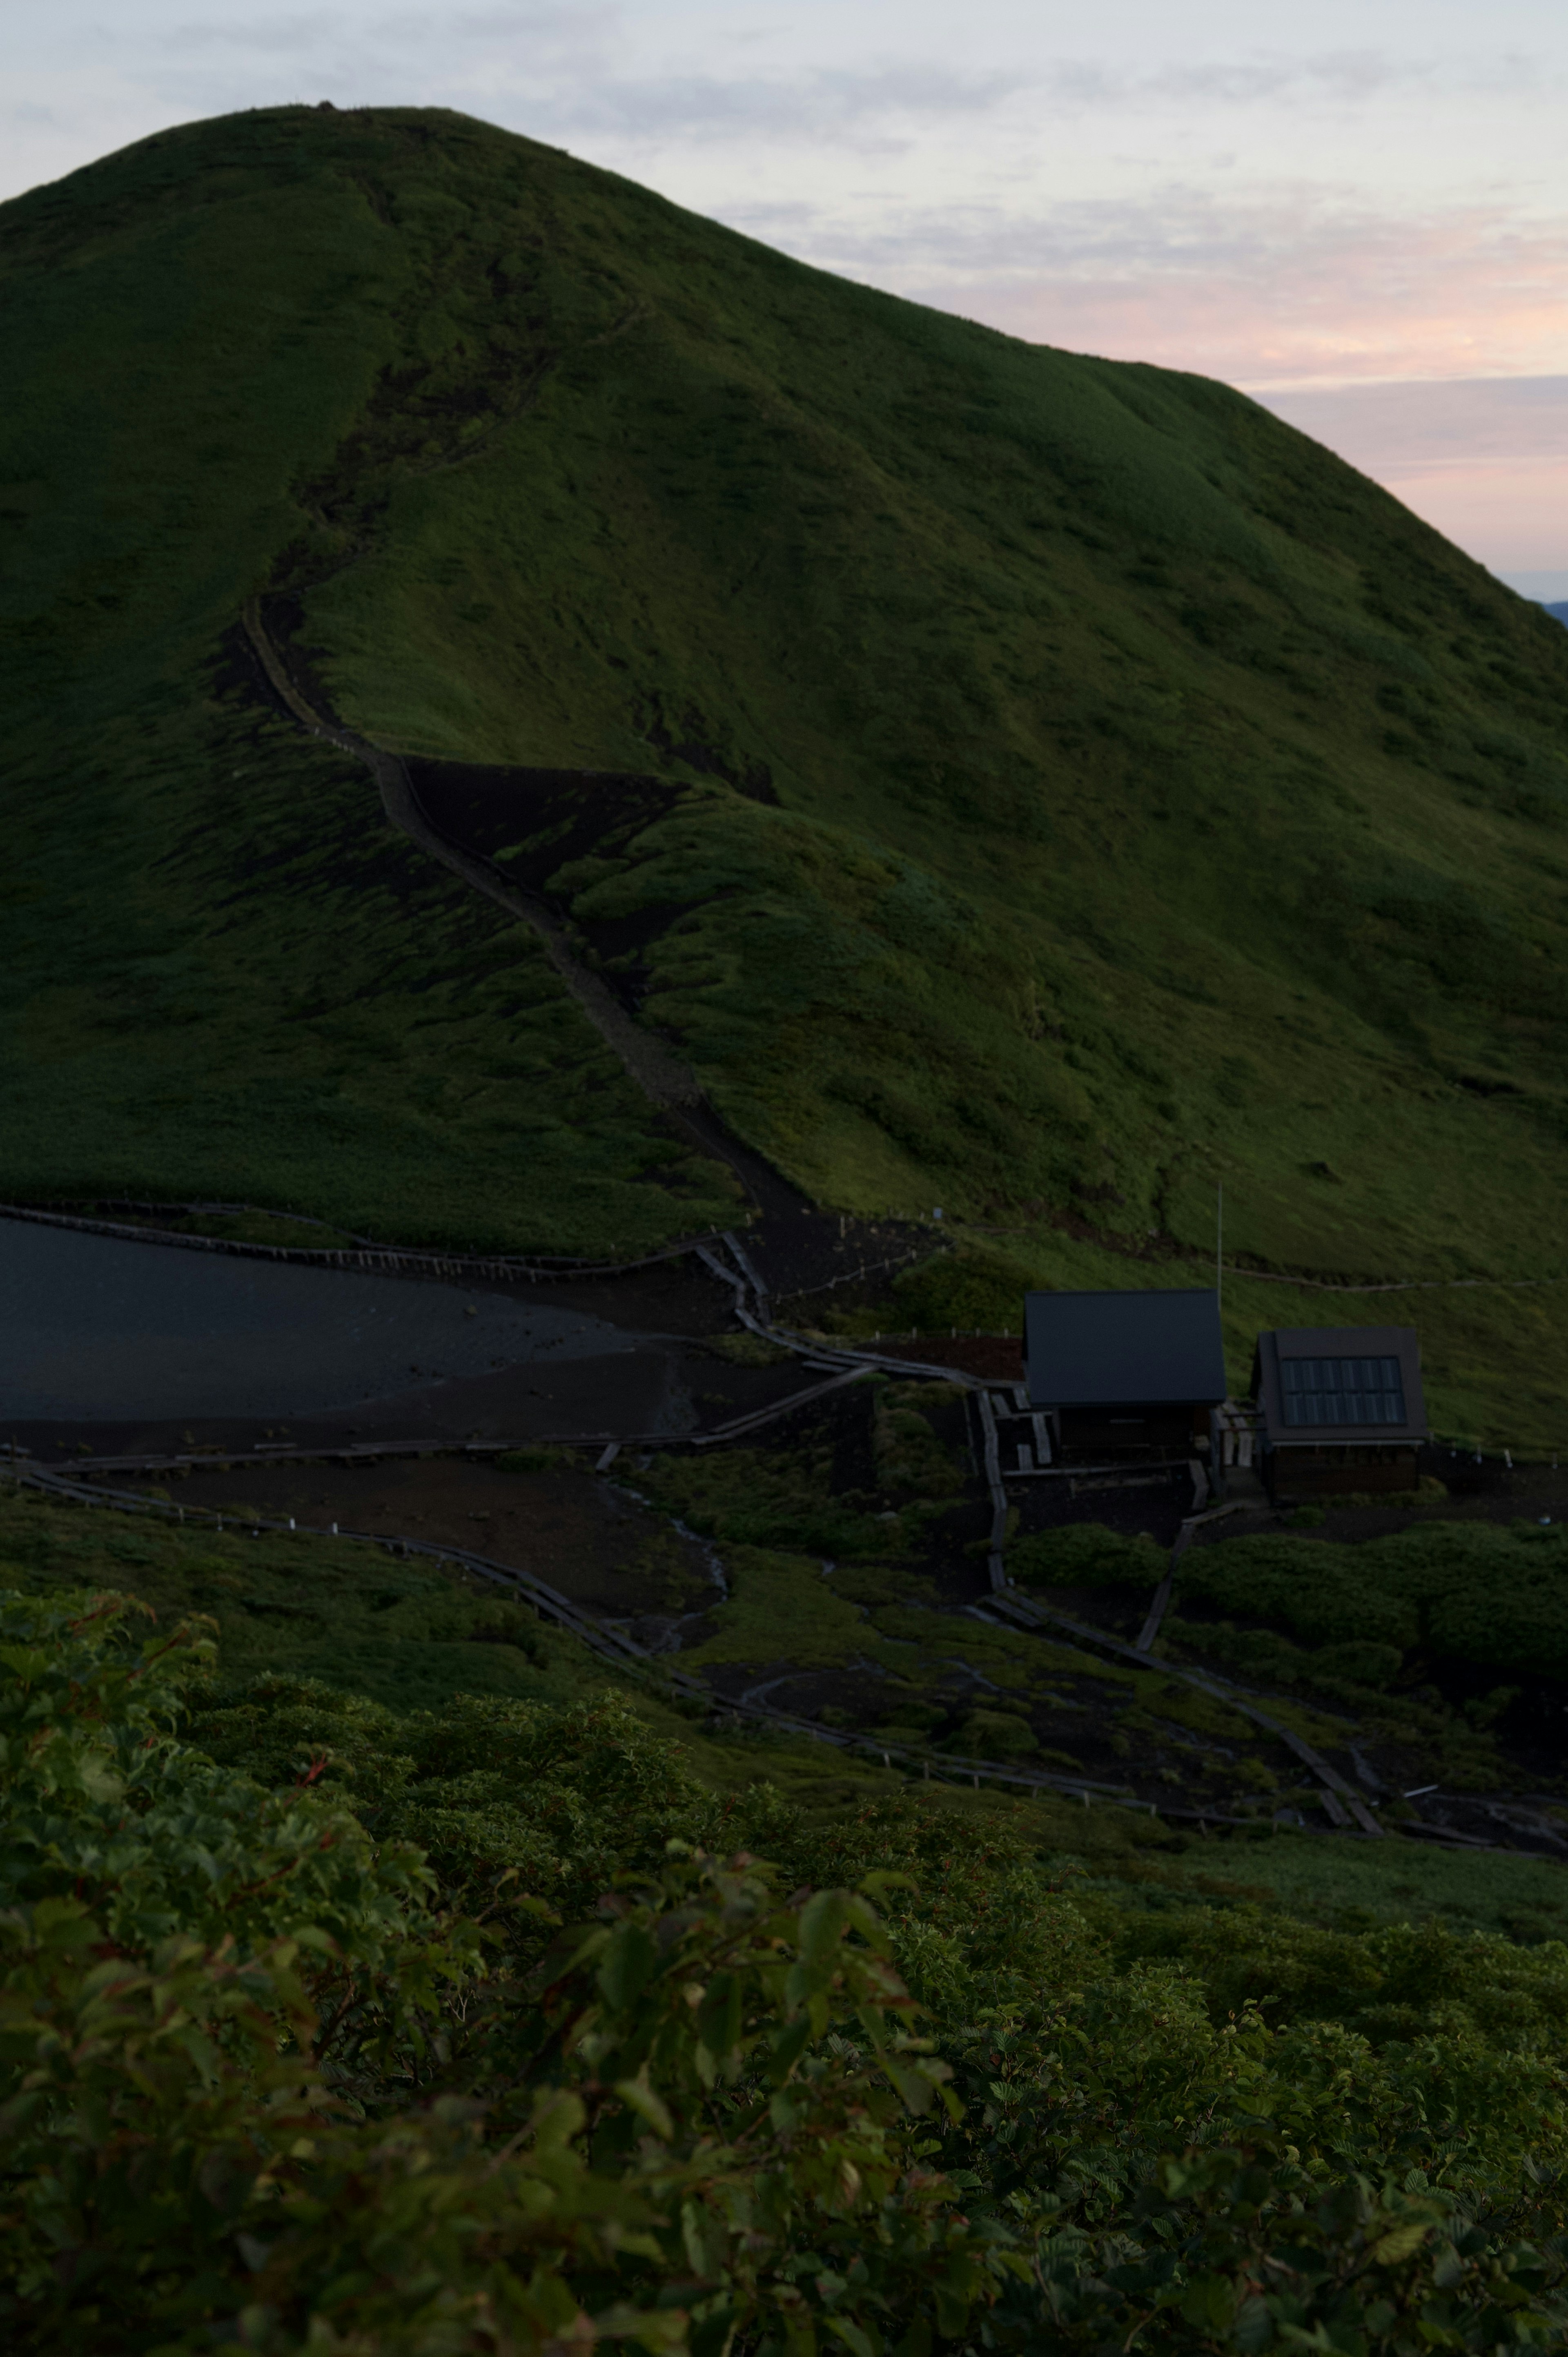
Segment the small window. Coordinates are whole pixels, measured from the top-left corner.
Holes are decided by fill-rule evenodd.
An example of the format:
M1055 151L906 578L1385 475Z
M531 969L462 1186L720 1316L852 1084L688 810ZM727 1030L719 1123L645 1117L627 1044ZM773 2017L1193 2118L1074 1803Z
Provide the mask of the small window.
M1400 1362L1396 1357L1378 1358L1322 1358L1281 1360L1281 1370L1285 1425L1292 1426L1403 1426L1406 1416Z

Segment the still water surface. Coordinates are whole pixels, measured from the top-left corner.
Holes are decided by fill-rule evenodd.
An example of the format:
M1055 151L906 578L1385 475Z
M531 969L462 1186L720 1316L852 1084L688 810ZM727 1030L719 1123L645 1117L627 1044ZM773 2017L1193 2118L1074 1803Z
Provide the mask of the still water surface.
M0 1418L117 1421L142 1417L284 1416L344 1410L428 1385L537 1360L547 1363L631 1352L649 1339L600 1319L501 1294L438 1283L276 1264L108 1238L0 1218Z

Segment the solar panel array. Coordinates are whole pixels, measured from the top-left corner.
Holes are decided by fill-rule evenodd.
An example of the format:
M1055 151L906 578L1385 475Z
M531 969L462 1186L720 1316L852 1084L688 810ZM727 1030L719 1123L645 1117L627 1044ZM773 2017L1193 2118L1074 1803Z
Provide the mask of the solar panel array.
M1343 1358L1281 1358L1280 1368L1285 1424L1289 1426L1397 1426L1405 1424L1406 1413L1399 1359L1392 1357Z

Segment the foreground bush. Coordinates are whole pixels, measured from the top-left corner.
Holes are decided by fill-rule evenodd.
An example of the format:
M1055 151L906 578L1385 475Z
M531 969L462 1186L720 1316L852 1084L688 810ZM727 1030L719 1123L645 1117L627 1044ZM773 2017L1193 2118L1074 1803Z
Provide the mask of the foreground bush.
M435 1913L421 1860L395 1844L379 1851L346 1809L308 1788L272 1794L172 1738L170 1716L203 1661L193 1632L138 1642L130 1607L102 1598L71 1607L9 1598L0 1628L0 1728L5 1740L0 2053L5 2072L4 2316L14 2345L119 2351L209 2347L215 2333L259 2349L525 2350L609 2333L655 2348L723 2348L736 2335L809 2346L811 2318L939 2315L954 2330L995 2284L994 2238L972 2228L909 2138L948 2074L907 2032L912 2004L886 1959L886 1937L865 1897L828 1893L780 1906L757 1876L677 1858L646 1895L608 1899L596 1923L562 1933L526 1987L480 1976L476 1931ZM488 2104L459 2091L482 2068L491 2081L497 2038L519 2066Z
M173 1940L145 1966L97 1956L92 1921L73 1902L49 1900L5 1928L6 2319L16 2345L115 2351L209 2347L214 2332L258 2349L526 2350L612 2334L654 2349L723 2348L734 2333L787 2347L843 2311L868 2325L930 2311L961 2332L974 2298L994 2292L999 2255L912 2150L906 2115L929 2107L944 2074L895 2027L908 2003L872 1944L846 1944L849 1929L878 1936L865 1902L833 1894L781 1910L746 1876L696 1866L660 1901L566 1939L554 1978L535 1996L539 2067L498 2118L481 2103L417 2090L388 2110L346 2100L299 1969L304 1944L284 1939L248 1959ZM850 2015L868 2060L817 2050L832 2022Z
M823 1835L764 1801L780 1854L813 1848L832 1887L780 1896L778 1872L693 1846L724 1807L616 1703L581 1713L466 1703L445 1719L403 1720L298 1686L252 1693L230 1725L268 1783L177 1738L176 1722L208 1660L200 1631L147 1631L120 1598L0 1600L0 2327L18 2352L191 2352L233 2344L283 2357L579 2352L600 2339L699 2357L926 2356L931 2350L1470 2352L1558 2347L1563 2341L1562 1957L1506 1968L1506 1943L1474 1943L1463 1974L1410 1936L1322 1953L1277 1926L1253 1964L1296 1991L1286 2007L1214 2002L1225 1963L1189 1923L1124 1956L1017 1848L943 1853L940 1821L894 1807ZM399 1829L423 1810L438 1828L467 1910L458 1917ZM589 1921L557 1920L578 1878L541 1829L584 1841L604 1872ZM1387 2017L1355 2029L1313 1994L1360 1975ZM312 1738L313 1719L349 1738L338 1759ZM347 1805L356 1767L372 1830Z

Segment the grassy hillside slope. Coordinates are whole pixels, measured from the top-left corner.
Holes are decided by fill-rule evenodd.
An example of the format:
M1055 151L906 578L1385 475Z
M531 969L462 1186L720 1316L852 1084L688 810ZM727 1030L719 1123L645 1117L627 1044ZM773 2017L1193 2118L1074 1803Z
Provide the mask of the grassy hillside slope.
M278 1748L328 1749L349 1764L370 1720L361 1709L357 1731L347 1714L366 1704L405 1719L410 1713L449 1713L465 1696L564 1707L608 1700L628 1706L658 1735L676 1738L703 1784L736 1802L769 1783L826 1839L838 1828L849 1838L905 1784L900 1773L807 1740L703 1727L662 1694L626 1680L564 1631L445 1566L396 1565L378 1548L303 1532L252 1536L243 1528L185 1530L74 1508L0 1486L0 1587L48 1598L84 1590L131 1594L151 1608L165 1632L199 1614L219 1645L207 1740L219 1735L225 1714L239 1738L223 1751L265 1781L277 1762ZM1568 1880L1554 1860L1515 1851L1446 1851L1395 1840L1363 1847L1329 1834L1263 1831L1232 1843L1127 1810L1038 1791L1026 1799L934 1780L920 1796L953 1814L981 1854L1010 1824L1034 1853L1097 1886L1118 1905L1166 1917L1173 1907L1280 1907L1289 1916L1363 1933L1379 1921L1443 1920L1455 1932L1488 1931L1530 1947L1568 1932ZM527 1812L532 1785L514 1783L507 1805ZM335 1726L328 1692L346 1699ZM286 1781L299 1771L283 1749Z
M1068 1211L1122 1249L1205 1241L1221 1174L1234 1247L1276 1267L1322 1274L1554 1274L1564 1259L1563 883L1568 868L1568 640L1552 619L1503 589L1376 488L1240 396L1206 381L1037 349L813 272L554 151L440 112L278 109L167 133L0 210L5 316L0 462L5 686L4 1189L242 1194L391 1232L564 1248L651 1240L715 1214L725 1190L647 1109L524 934L388 834L367 775L255 701L225 635L257 595L347 721L378 743L430 759L651 775L669 789L553 874L526 792L488 846L542 877L650 1022L676 1039L732 1125L823 1201L850 1210L929 1209L1015 1227Z

